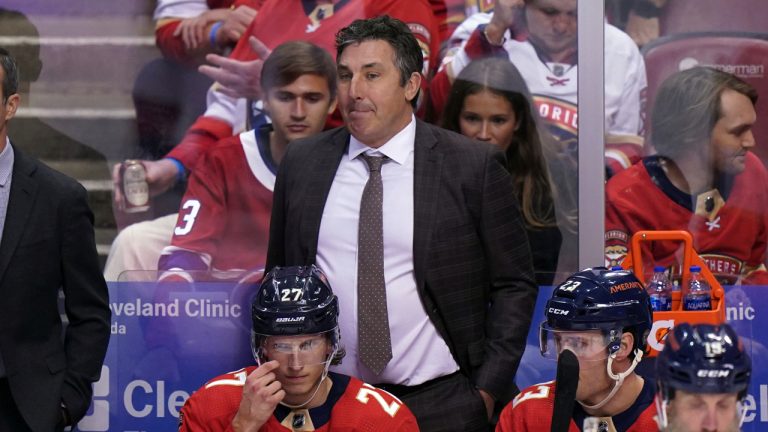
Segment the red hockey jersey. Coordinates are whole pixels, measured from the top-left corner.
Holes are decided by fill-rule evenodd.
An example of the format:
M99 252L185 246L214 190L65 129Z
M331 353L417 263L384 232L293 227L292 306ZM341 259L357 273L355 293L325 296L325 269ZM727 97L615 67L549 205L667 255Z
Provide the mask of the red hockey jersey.
M163 250L158 266L159 270L242 270L264 267L266 259L273 190L277 168L269 154L269 138L270 126L265 126L256 131L248 131L220 142L206 154L190 177L170 246Z
M606 266L621 263L629 250L631 235L640 230L687 230L692 234L694 241L693 247L705 261L712 272L722 283L733 284L741 277L753 273L747 283L757 283L756 278L763 278L765 271L753 271L765 262L768 224L768 172L756 156L748 152L745 169L740 175L719 178L716 188L694 197L677 189L665 174L658 156L649 157L611 179L606 186L606 217L605 248ZM672 267L672 276L680 275L679 266L682 261L679 242L654 242L643 244L643 257L653 260L651 264Z
M501 412L497 426L496 431L501 432L549 431L551 427L556 383L551 381L528 387L515 397ZM600 430L615 432L654 432L658 430L654 400L654 386L650 380L646 379L640 394L632 405L625 411L611 417L599 417L598 421L602 424ZM580 432L583 428L584 421L588 416L577 402L567 432Z
M391 431L410 432L419 430L414 416L404 404L392 395L352 377L331 372L328 376L333 384L326 401L323 405L310 409L290 409L280 404L269 420L260 428L260 432L279 432L299 430L306 431L362 432ZM186 402L179 415L179 431L188 432L205 431L209 432L232 431L231 422L237 412L242 396L242 390L246 377L257 367L248 367L241 370L222 375L210 381L194 393Z
M181 35L173 35L183 19L195 17L209 10L224 8L234 8L244 5L257 10L265 0L200 0L196 1L170 0L159 0L155 12L156 28L155 32L156 44L165 57L183 63L193 65L197 59L194 54L187 51ZM206 43L208 43L208 32L206 32Z
M428 72L435 63L439 47L438 29L429 4L424 0L341 0L332 5L317 5L312 1L286 0L266 0L246 33L259 39L268 47L273 49L281 43L291 40L305 40L326 49L335 57L335 33L357 19L370 18L382 15L389 15L406 23L417 39L424 55L424 72ZM239 112L237 101L218 92L209 92L208 109L190 128L181 143L167 155L181 161L187 169L194 170L198 158L204 150L220 139L237 132L237 125L244 123L245 117L254 118L254 113ZM230 57L240 60L254 60L257 56L250 47L246 36L240 39ZM426 91L426 78L421 88Z

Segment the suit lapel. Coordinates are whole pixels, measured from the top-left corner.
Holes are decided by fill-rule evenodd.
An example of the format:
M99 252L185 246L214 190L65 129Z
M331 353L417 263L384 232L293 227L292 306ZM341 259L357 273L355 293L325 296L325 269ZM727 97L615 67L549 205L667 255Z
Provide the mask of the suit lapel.
M38 186L32 175L37 167L19 151L17 147L13 147L14 151L14 163L10 194L2 238L0 242L0 281L2 281L7 268L20 240L21 236L28 221L37 193Z
M428 125L417 119L414 156L414 249L414 269L418 288L423 289L425 285L426 259L437 209L438 196L440 184L443 155L436 147L437 142Z
M312 170L309 174L310 181L305 197L306 201L305 212L302 216L301 229L302 236L300 242L309 242L303 246L306 251L306 264L314 263L316 259L319 231L325 204L341 159L348 145L349 139L349 134L346 129L340 128L337 133L332 134L328 142L315 147L317 150L313 156Z

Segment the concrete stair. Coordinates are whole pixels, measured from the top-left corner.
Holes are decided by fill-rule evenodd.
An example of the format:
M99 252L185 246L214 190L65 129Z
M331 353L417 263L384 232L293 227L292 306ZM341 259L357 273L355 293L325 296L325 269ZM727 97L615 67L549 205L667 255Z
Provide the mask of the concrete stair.
M3 0L0 8L22 12L36 28L39 36L4 30L0 23L0 46L20 52L34 52L34 46L38 43L42 70L38 78L20 92L25 102L10 126L10 138L25 151L52 167L79 180L88 191L90 204L95 216L97 246L103 264L117 231L111 203L112 199L111 165L120 160L138 155L136 118L132 98L132 89L142 67L160 55L154 45L153 0ZM25 72L22 66L22 82Z

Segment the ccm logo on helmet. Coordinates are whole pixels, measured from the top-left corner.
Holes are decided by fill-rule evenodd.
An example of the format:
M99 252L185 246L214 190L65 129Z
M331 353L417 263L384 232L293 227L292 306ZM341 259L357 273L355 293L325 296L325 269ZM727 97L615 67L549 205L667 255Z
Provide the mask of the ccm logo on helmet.
M274 321L278 323L293 322L299 322L304 321L305 317L301 316L303 317L290 317L278 318Z
M730 375L730 370L710 370L702 369L697 371L697 376L701 378L724 378Z
M569 311L555 308L549 308L548 311L551 314L557 315L561 315L565 316L569 314Z

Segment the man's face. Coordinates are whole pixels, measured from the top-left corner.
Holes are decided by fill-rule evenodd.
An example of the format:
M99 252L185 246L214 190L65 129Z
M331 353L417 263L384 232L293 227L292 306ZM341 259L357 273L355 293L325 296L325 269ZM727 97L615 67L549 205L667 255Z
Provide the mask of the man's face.
M545 50L551 55L559 53L565 50L575 48L577 41L577 0L531 0L525 8L528 26L529 36L535 45Z
M275 88L268 90L264 103L271 119L275 133L278 137L288 142L296 139L310 136L321 132L325 124L326 118L335 108L335 99L331 99L327 80L319 75L307 74L300 76L293 82L285 86Z
M569 349L575 353L579 362L579 382L576 394L576 399L588 404L598 403L612 388L614 381L607 376L606 367L608 355L606 337L599 331L584 331L582 332L563 332L557 335L557 344L560 350Z
M517 117L511 102L506 98L494 92L485 90L478 93L468 95L464 100L459 117L460 132L464 135L480 141L490 142L505 151L513 144L514 134L518 126Z
M739 418L737 406L737 397L736 393L720 394L698 394L677 390L667 409L669 423L666 432L735 432L739 430Z
M384 144L407 125L412 115L410 100L416 97L420 83L420 74L413 73L404 86L400 85L401 74L395 64L395 51L388 42L381 40L371 40L347 46L338 58L339 86L339 102L343 118L351 134L366 145L376 148Z
M756 120L756 113L753 105L747 96L732 90L725 90L721 96L720 104L722 116L717 122L712 130L711 141L715 167L719 172L730 174L740 174L745 168L745 155L756 143L751 129Z
M265 355L268 359L278 361L279 367L275 372L278 380L286 394L284 401L290 404L303 404L311 398L324 372L328 358L332 351L331 345L324 333L311 335L270 337L264 342Z

